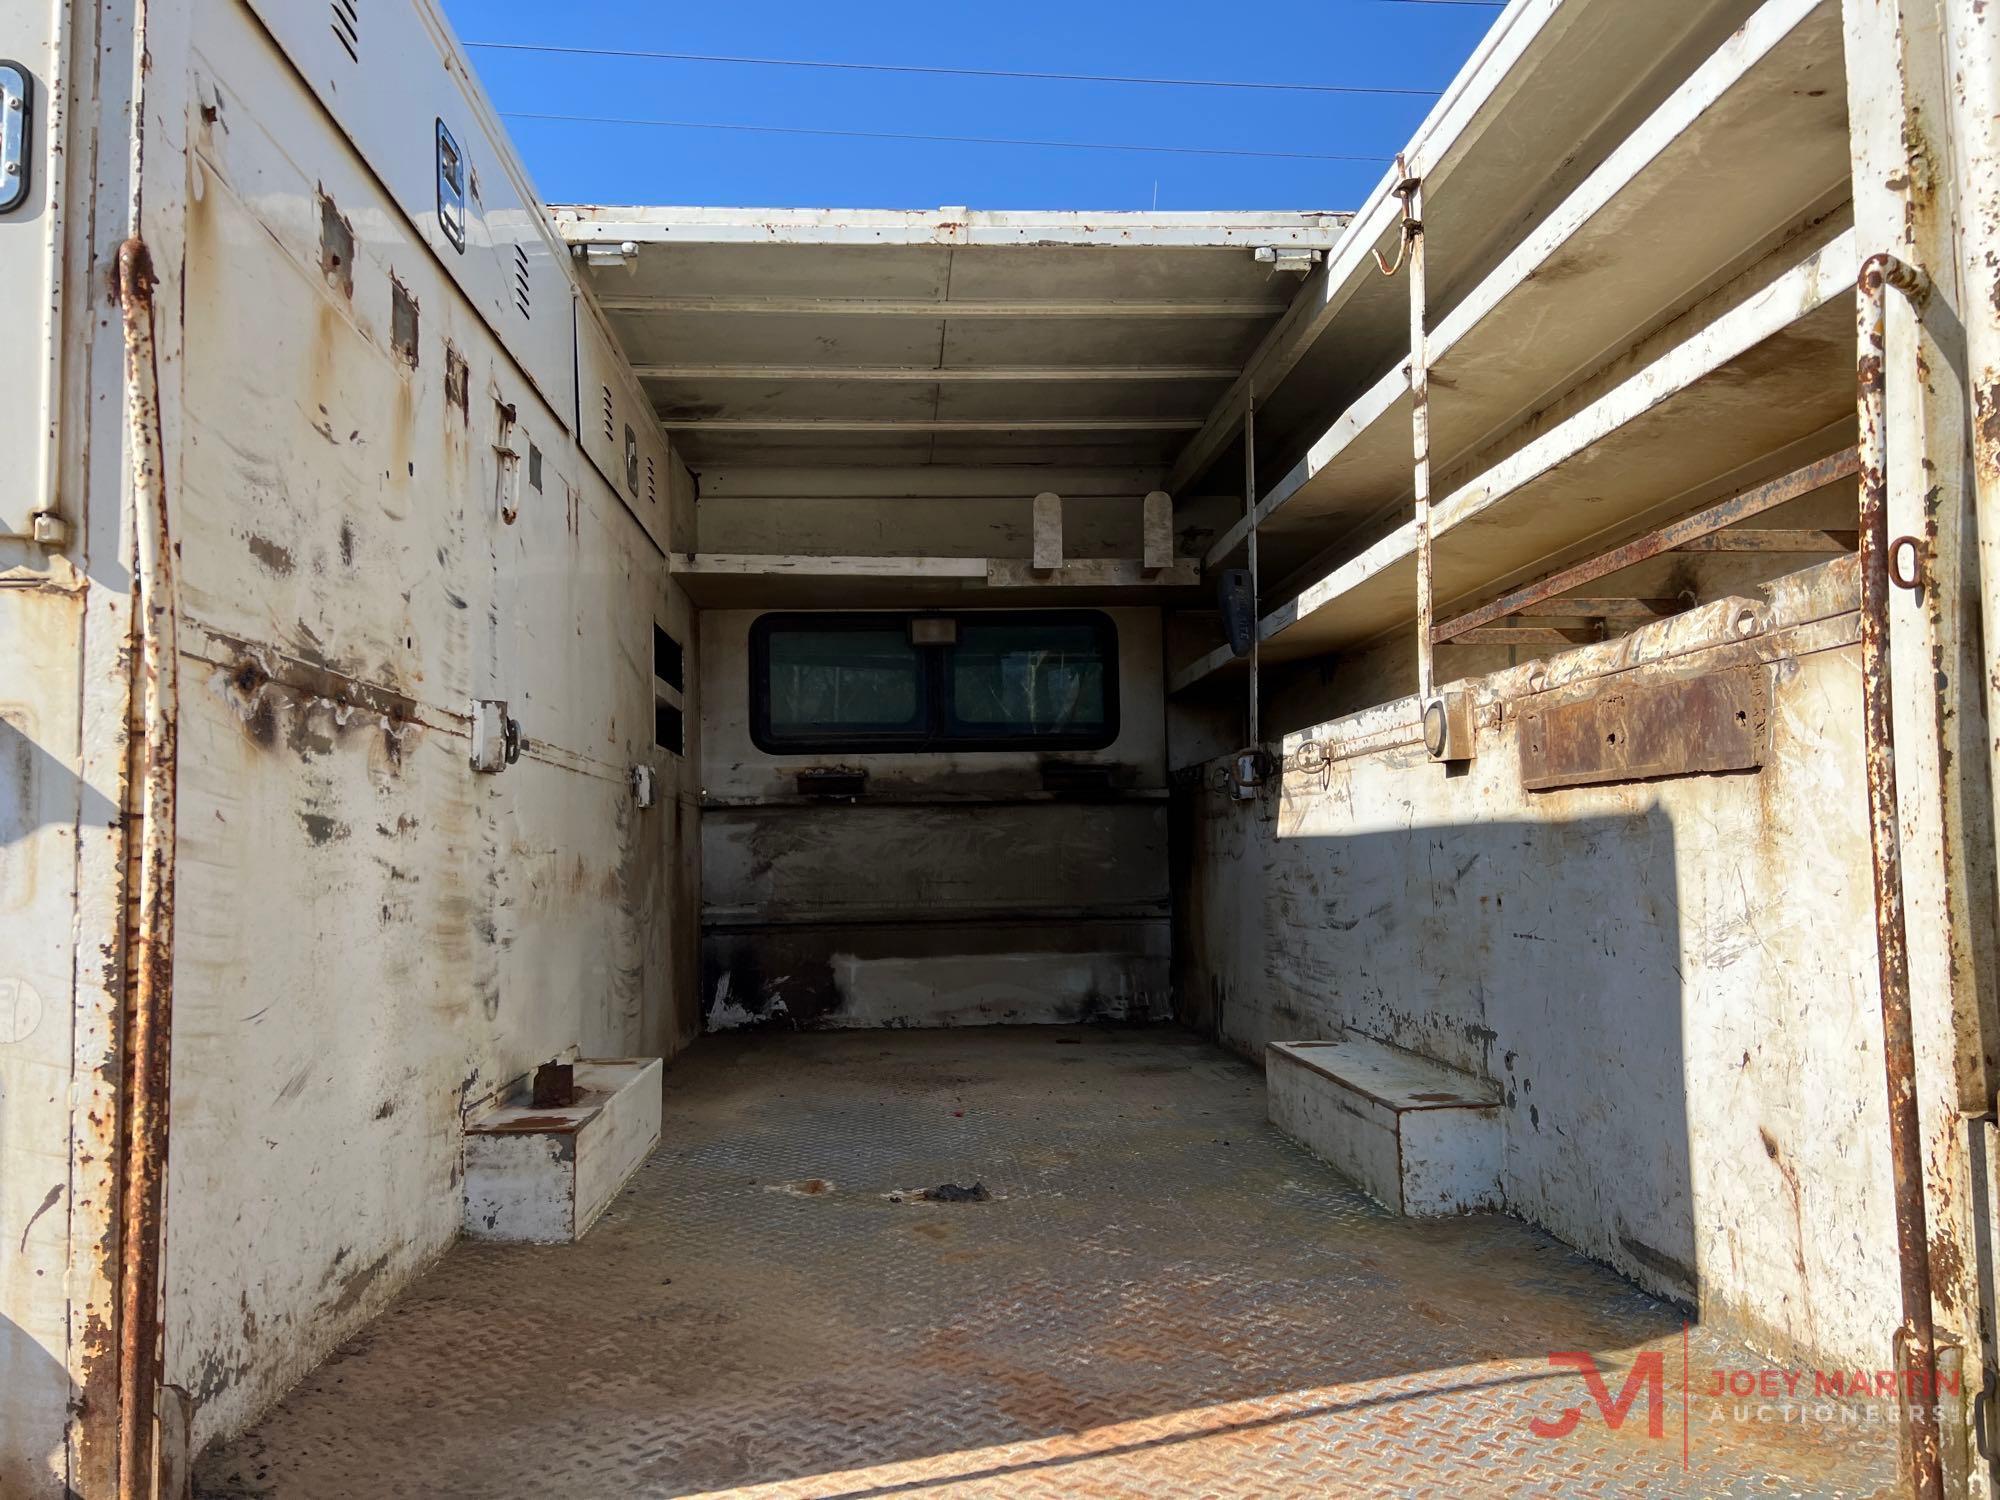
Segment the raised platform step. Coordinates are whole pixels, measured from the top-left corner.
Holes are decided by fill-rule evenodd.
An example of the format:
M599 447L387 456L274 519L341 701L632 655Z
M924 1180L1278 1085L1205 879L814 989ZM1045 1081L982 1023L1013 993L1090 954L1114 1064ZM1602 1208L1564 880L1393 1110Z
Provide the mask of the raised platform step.
M1402 1050L1352 1034L1337 1040L1270 1043L1266 1053L1268 1116L1280 1131L1352 1178L1386 1207L1409 1216L1432 1216L1495 1209L1501 1206L1500 1091L1498 1085Z
M660 1139L663 1062L658 1058L579 1060L575 1065L576 1103L560 1109L536 1109L524 1096L497 1107L466 1127L463 1229L468 1238L562 1244L580 1239Z

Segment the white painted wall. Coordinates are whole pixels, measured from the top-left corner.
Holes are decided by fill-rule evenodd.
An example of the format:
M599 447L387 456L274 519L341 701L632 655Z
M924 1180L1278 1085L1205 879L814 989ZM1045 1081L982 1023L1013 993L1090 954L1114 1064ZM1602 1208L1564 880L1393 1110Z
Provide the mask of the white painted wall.
M695 652L692 615L668 579L665 554L571 438L574 412L552 408L509 353L511 325L486 322L238 0L202 0L186 54L154 48L155 100L185 99L186 191L183 246L160 244L162 309L184 309L166 378L179 436L170 453L183 620L178 937L166 1271L166 1378L190 1394L195 1444L239 1428L399 1292L459 1231L463 1119L546 1058L671 1052L693 1032L694 762L653 748L652 630L657 620ZM518 764L493 777L469 769L467 712L472 697L505 698L529 742ZM502 518L494 444L504 404L542 457L541 490L523 483L517 519ZM322 269L322 194L353 227L352 291ZM414 369L391 344L392 277L421 309ZM636 763L660 772L659 805L639 810L629 781ZM572 295L560 262L537 289L542 304ZM446 387L455 359L467 369L462 405Z
M1483 707L1477 756L1461 775L1432 764L1416 741L1413 712L1376 714L1372 723L1408 721L1400 743L1285 777L1282 792L1250 808L1201 792L1177 801L1177 979L1183 1012L1253 1057L1270 1041L1333 1037L1346 1027L1496 1081L1504 1091L1506 1205L1661 1293L1685 1299L1769 1346L1837 1365L1882 1366L1897 1305L1866 836L1851 562L1820 571L1814 586L1773 585L1772 625L1754 643L1733 645L1695 617L1573 654L1564 682L1608 673L1707 670L1752 657L1765 662L1776 705L1771 750L1761 771L1538 793L1520 789L1514 708L1530 691L1527 666L1475 681ZM1338 745L1357 730L1334 723L1293 735ZM1666 665L1634 666L1649 653L1672 652Z
M1117 740L1101 751L799 756L766 754L750 740L749 633L756 611L709 611L702 620L704 944L702 1009L712 1028L766 1022L831 1026L994 1024L1166 1013L1169 951L1164 734L1159 613L1153 609L1108 610L1118 632L1120 724ZM815 803L797 791L798 772L835 763L868 771L868 791L857 805ZM1061 799L1042 790L1043 759L1111 766L1116 792Z

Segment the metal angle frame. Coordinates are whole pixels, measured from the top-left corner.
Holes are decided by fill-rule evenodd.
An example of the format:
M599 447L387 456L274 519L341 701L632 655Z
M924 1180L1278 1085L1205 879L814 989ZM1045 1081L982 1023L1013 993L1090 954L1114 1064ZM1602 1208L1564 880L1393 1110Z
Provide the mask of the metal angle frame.
M1432 644L1441 644L1653 557L1685 548L1728 527L1861 472L1858 448L1851 447L1755 487L1587 560L1552 573L1434 626L1430 633Z

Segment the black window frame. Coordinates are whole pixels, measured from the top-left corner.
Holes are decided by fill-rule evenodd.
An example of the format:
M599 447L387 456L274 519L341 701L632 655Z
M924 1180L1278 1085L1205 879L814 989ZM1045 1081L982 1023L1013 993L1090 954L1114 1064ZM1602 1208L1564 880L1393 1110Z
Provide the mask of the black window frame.
M754 746L772 756L821 756L837 754L1014 753L1105 750L1117 740L1121 729L1119 641L1115 621L1103 611L1088 609L992 610L782 611L763 614L752 622L749 639L750 731ZM771 725L770 640L779 630L878 631L889 625L907 632L916 620L950 620L956 625L1088 625L1098 638L1104 666L1104 721L1088 730L1059 734L972 735L952 732L950 656L956 644L914 645L921 666L919 689L925 727L916 730L831 732L806 738L773 734Z
M685 651L680 641L656 621L653 627L653 678L678 693L685 693Z

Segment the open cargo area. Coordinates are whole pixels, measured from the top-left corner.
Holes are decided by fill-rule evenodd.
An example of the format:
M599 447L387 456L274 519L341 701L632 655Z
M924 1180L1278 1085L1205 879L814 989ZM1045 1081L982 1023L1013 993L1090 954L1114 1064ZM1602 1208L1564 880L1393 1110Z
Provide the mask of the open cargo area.
M1750 1349L1701 1330L1683 1347L1683 1316L1550 1237L1501 1215L1420 1221L1393 1215L1267 1126L1260 1072L1181 1030L1053 1027L704 1039L675 1062L662 1147L584 1245L552 1250L462 1245L243 1438L204 1460L196 1488L212 1497L403 1492L445 1497L503 1494L531 1475L540 1494L851 1496L942 1490L965 1495L1192 1494L1244 1496L1343 1493L1372 1473L1407 1493L1769 1494L1870 1495L1893 1483L1894 1439L1881 1428L1701 1425L1684 1451L1679 1388L1684 1355L1704 1394L1717 1373L1762 1366ZM1601 1352L1614 1383L1651 1353L1675 1371L1671 1443L1595 1430L1552 1444L1528 1425L1560 1416L1573 1377L1547 1365L1551 1348ZM975 1189L962 1202L934 1196L943 1184Z
M0 1500L536 1494L1995 1494L2000 1342L1995 1320L2000 524L2000 19L1978 0L1511 0L1373 190L1351 205L1208 213L544 204L433 0L152 0L146 7L0 0L0 286L18 316L0 351L0 435L17 471L0 511Z

